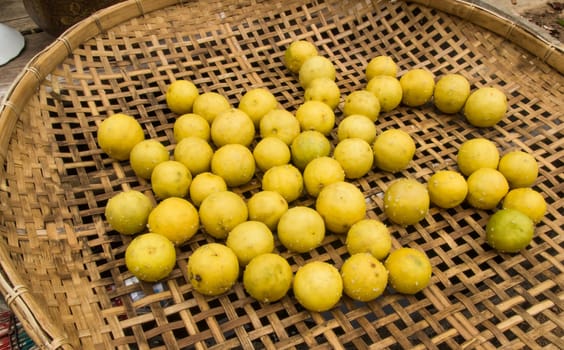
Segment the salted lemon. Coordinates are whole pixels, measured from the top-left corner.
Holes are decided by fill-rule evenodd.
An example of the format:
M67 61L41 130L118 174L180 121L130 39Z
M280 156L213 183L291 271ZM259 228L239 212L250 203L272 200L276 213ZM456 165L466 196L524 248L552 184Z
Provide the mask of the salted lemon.
M186 199L175 197L171 197L161 201L151 212L148 218L148 227L151 232L161 234L176 245L180 245L192 238L198 231L200 222L198 213L195 207Z
M140 280L148 282L156 282L168 276L172 271L176 263L176 253L174 245L165 237L161 235L152 233L147 233L135 237L128 245L125 252L125 263L128 270L136 277Z

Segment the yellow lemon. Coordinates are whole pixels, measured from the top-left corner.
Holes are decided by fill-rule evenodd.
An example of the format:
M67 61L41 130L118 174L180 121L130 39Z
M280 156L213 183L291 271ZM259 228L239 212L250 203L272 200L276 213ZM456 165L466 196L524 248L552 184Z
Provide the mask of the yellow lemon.
M337 132L338 142L348 138L358 138L362 139L372 145L376 137L377 130L374 122L367 117L363 115L357 114L353 114L342 119L338 125Z
M274 136L270 136L260 140L253 149L253 155L255 159L257 167L264 172L274 166L288 164L291 159L291 154L289 146L280 139Z
M146 195L139 191L133 190L128 190L117 194L111 197L108 201L105 208L105 215L106 219L112 228L118 232L125 235L130 235L141 232L146 228L148 217L153 208L153 204L150 199Z
M471 93L464 106L464 114L468 122L472 125L478 127L491 127L498 123L506 114L508 107L507 98L503 92L499 89L494 87L482 87Z
M515 209L527 215L535 223L540 222L545 214L547 209L547 205L542 194L528 187L523 187L510 190L503 200L502 205L503 208Z
M336 71L335 67L331 61L327 58L323 56L316 55L309 58L305 60L300 68L299 73L299 83L304 89L308 88L311 82L318 78L327 78L335 81L336 75Z
M294 277L293 288L293 292L298 302L305 308L311 311L320 312L327 311L336 306L342 296L343 288L343 282L339 271L332 265L326 262L318 261L313 261L307 263L299 268Z
M407 247L403 247L391 252L385 262L385 266L388 271L388 280L391 287L401 294L415 294L422 290L429 285L432 275L432 266L429 259L425 253L416 249Z
M148 218L148 227L150 232L157 233L164 236L176 245L180 245L192 238L198 231L200 223L198 212L194 206L186 199L175 197L171 197L161 201L151 212Z
M260 191L252 195L247 202L249 220L259 221L264 223L272 231L276 230L280 217L288 210L288 203L281 194L275 191Z
M251 119L256 127L258 127L262 118L270 111L276 109L278 106L278 102L273 94L267 88L255 88L247 91L241 98L237 108L246 113Z
M237 256L240 266L245 266L256 256L267 253L271 253L274 249L274 238L270 229L263 223L259 221L246 221L237 225L229 232L226 240L226 244Z
M366 218L359 221L352 225L347 233L346 240L347 251L352 255L359 253L369 253L377 259L382 261L389 253L392 246L392 239L389 230L385 224L378 220L369 218Z
M260 136L264 138L271 136L277 137L283 141L288 145L290 145L295 137L300 133L300 124L296 117L289 111L282 109L277 109L269 112L262 118L259 124Z
M379 75L369 80L365 88L368 91L374 94L377 98L382 112L388 112L399 106L402 100L403 94L403 90L399 80L395 77L384 75Z
M131 241L128 245L125 252L125 262L126 266L131 273L140 280L148 282L156 282L168 276L172 271L176 263L176 252L173 244L166 237L152 233L147 233L138 236Z
M427 188L429 193L430 201L439 207L444 208L453 208L461 204L465 200L468 190L466 179L459 172L448 170L441 170L432 175L427 182Z
M175 160L185 165L193 176L197 175L203 172L209 172L211 165L211 161L214 152L210 144L206 141L197 137L188 137L183 139L175 146L173 154Z
M218 147L228 144L240 144L245 146L249 146L255 138L255 128L252 120L245 112L239 109L228 109L218 114L211 124L210 132L213 143Z
M514 209L504 208L491 215L486 226L486 240L490 246L500 252L509 253L516 253L528 246L532 240L534 233L534 222L526 214Z
M311 100L313 101L307 101L298 107L296 114L296 118L300 124L301 131L314 130L326 135L330 134L335 124L335 115L332 108L323 102Z
M412 225L417 223L425 217L428 211L430 203L429 195L426 186L411 178L403 178L394 181L385 191L383 200L384 206L384 212L390 221L403 226Z
M337 144L334 150L333 156L341 165L345 173L346 178L351 179L357 179L364 176L372 169L374 158L373 151L370 145L366 141L359 138L349 138L341 141Z
M157 197L163 199L171 197L185 197L187 196L192 179L192 175L186 166L180 162L172 160L168 160L158 164L153 170L151 177L151 183L153 191Z
M176 80L169 85L166 92L166 96L165 96L168 108L174 113L179 114L183 114L191 112L194 101L199 94L198 88L196 86L193 82L186 80Z
M380 296L385 291L388 281L388 272L383 264L377 259L369 253L358 253L347 258L341 267L341 275L343 282L343 290L346 295L355 300L366 302L373 300Z
M283 298L291 288L293 273L290 265L286 259L279 255L274 253L265 253L254 258L246 265L243 275L243 286L249 295L260 302L265 303L275 302Z
M390 76L396 78L398 71L398 66L391 56L381 55L372 58L368 63L365 69L366 80L369 81L373 78L377 76Z
M378 119L380 112L380 104L378 99L372 92L365 90L357 90L350 93L345 99L343 108L343 112L346 117L351 115L358 114L367 116L370 120L375 121Z
M248 217L248 211L247 206L243 198L239 195L231 191L220 191L209 194L201 203L199 209L200 220L205 231L211 236L217 239L225 239L232 229L241 223L246 221Z
M304 253L316 248L321 244L325 236L325 229L324 220L316 210L305 206L296 206L287 210L280 218L277 228L277 234L280 241L288 250L300 253Z
M210 141L210 125L206 119L199 115L191 113L181 115L181 116L176 119L173 125L173 136L176 143L180 142L183 138L190 137L198 137L206 141Z
M238 144L228 144L221 147L214 152L211 163L211 169L212 173L221 176L230 187L235 187L243 185L251 181L255 173L256 167L255 160L251 151L245 146Z
M303 177L300 171L294 165L289 164L272 167L265 172L262 179L262 191L275 191L282 195L283 198L289 203L297 199L302 195L304 188Z
M314 159L308 163L303 172L304 185L307 193L313 197L317 197L321 189L328 184L345 180L345 171L339 162L335 159L327 156L323 156Z
M459 112L463 107L470 93L470 85L467 79L463 76L459 74L446 74L438 80L435 86L433 98L434 105L443 113L451 114Z
M190 199L195 206L199 207L202 201L210 194L216 192L223 191L227 191L227 184L223 178L210 172L204 172L195 176L192 181L189 190Z
M126 114L119 113L110 116L103 120L99 126L97 132L97 140L100 147L107 155L116 160L120 161L129 159L130 153L135 145L144 140L144 133L142 127L136 119Z
M342 181L329 184L322 188L316 200L315 208L323 218L327 229L338 234L343 234L347 232L353 224L365 218L366 214L366 202L363 194L354 184Z
M239 274L239 266L237 257L233 251L225 245L217 243L208 243L197 248L188 259L187 268L187 272L189 280L194 290L204 295L211 296L216 296L224 293L230 290L237 281Z
M430 101L433 95L435 84L433 74L428 70L420 68L416 68L409 70L399 79L402 89L402 103L411 107L421 106Z
M536 180L538 175L538 165L536 159L531 154L521 151L512 151L502 156L500 160L499 159L498 169L504 176L507 180L511 188L526 187L532 186Z
M318 55L318 51L314 44L305 40L296 40L289 45L285 51L284 56L284 64L291 72L295 73L299 73L301 67L304 61L311 57Z
M170 159L169 152L161 142L153 139L148 139L140 142L134 146L130 153L130 164L136 175L144 179L150 179L153 170L156 165Z
M461 173L467 176L471 175L475 171L481 168L490 168L495 169L498 167L499 159L499 152L495 144L490 140L483 138L475 138L465 141L459 148L457 155L457 164Z
M197 97L194 101L192 109L192 112L199 115L205 119L210 125L217 115L222 112L228 110L232 108L230 103L226 97L216 92L204 92Z
M509 186L504 176L497 170L489 168L480 168L474 172L467 178L468 192L466 200L474 208L487 210L496 208L498 204L508 192Z
M311 160L320 157L329 155L331 151L331 143L327 137L318 131L312 130L306 130L297 135L292 142L290 146L292 163L299 169L303 170Z
M416 149L415 142L407 132L399 129L388 129L377 136L372 146L374 155L374 165L382 170L394 173L406 169L413 158Z
M337 84L333 79L327 78L318 78L313 80L305 91L304 97L305 101L318 101L322 102L326 104L333 110L337 107L340 101L340 97L341 95L340 90Z

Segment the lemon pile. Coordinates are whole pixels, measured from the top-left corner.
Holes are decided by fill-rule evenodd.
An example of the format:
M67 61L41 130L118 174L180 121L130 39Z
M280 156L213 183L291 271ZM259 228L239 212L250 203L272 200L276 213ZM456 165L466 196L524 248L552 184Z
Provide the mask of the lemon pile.
M398 127L378 132L376 126L381 115L401 106L420 107L432 103L441 113L463 113L470 124L479 127L493 126L503 118L507 110L507 100L502 91L494 87L481 87L472 92L465 76L449 73L437 81L430 71L414 67L397 79L399 68L390 56L375 56L366 66L366 85L342 97L337 81L336 66L309 42L297 39L285 50L284 63L303 89L304 101L293 111L282 109L272 92L262 87L248 89L234 105L224 96L215 92L201 92L193 82L181 80L172 81L166 92L166 104L177 117L173 126L174 143L168 146L155 139L145 140L142 127L135 118L122 114L109 115L98 127L98 144L102 150L117 161L128 161L137 177L150 181L152 194L128 189L108 199L105 216L111 228L124 235L137 235L126 248L125 263L131 274L144 281L153 282L168 277L176 263L175 247L185 244L197 234L205 234L212 243L204 244L192 252L187 264L186 276L195 291L212 297L227 292L240 280L250 296L265 304L283 298L291 289L297 301L308 310L325 311L334 307L344 294L355 300L370 301L382 295L388 286L400 293L413 294L422 291L431 281L432 264L422 249L411 247L392 248L393 240L387 225L368 214L364 195L353 181L378 170L397 174L409 167L417 151L415 141L408 132ZM431 204L441 208L452 208L466 203L478 209L494 210L502 203L503 210L527 224L507 231L507 217L496 217L486 229L488 242L499 251L515 252L529 244L532 234L531 227L542 219L546 206L542 195L530 188L537 178L538 166L533 156L521 151L508 152L501 159L496 145L485 138L465 141L458 151L457 168L438 171L423 182L413 178L399 178L386 186L383 198L383 212L392 225L415 225L425 218ZM276 248L278 242L291 254L307 253L320 246L329 233L343 235L349 255L339 268L326 262L308 262L295 271ZM245 199L238 193L259 182L261 188ZM506 243L503 239L517 229L522 241ZM295 203L307 197L314 201L310 207ZM336 118L337 106L341 106L342 118ZM337 136L337 144L331 144L332 133Z

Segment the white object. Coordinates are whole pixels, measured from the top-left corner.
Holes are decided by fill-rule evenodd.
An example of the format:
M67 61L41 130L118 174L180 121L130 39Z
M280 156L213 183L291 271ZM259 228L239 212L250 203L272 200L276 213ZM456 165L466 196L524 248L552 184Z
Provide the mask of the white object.
M18 31L4 24L0 23L0 66L5 64L11 60L19 55L25 45L25 41L23 35Z

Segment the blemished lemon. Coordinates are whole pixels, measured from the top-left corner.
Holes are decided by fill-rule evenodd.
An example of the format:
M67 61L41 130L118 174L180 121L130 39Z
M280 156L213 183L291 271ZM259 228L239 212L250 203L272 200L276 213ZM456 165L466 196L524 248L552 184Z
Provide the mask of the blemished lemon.
M364 140L370 144L372 144L376 137L377 130L374 122L367 117L363 115L357 114L353 114L342 119L338 125L337 132L338 142L348 138L359 138Z
M400 129L388 129L377 136L372 146L374 155L374 165L382 170L394 173L406 169L413 158L416 150L415 142L408 133Z
M277 228L277 234L280 241L284 247L293 252L304 253L316 248L321 244L325 236L325 227L324 220L316 210L306 206L294 206L286 211L280 218Z
M365 218L366 214L366 202L363 194L354 184L342 181L329 184L322 188L316 200L315 208L323 218L327 229L334 233L341 234L347 233L353 224Z
M331 61L327 58L323 56L316 55L309 58L305 60L300 68L299 73L299 82L303 89L307 89L312 81L318 78L327 78L335 81L336 75L336 71L335 67Z
M435 86L433 97L433 102L437 109L444 113L451 114L459 112L463 107L470 93L470 85L467 79L463 75L457 74L446 74L438 80Z
M180 197L182 198L187 196L192 179L192 175L188 169L183 163L173 160L168 160L158 164L155 166L151 175L151 183L152 189L156 196L162 199L173 197Z
M198 212L194 206L187 200L183 198L171 197L160 201L151 212L148 218L148 227L150 231L164 236L176 245L180 245L192 238L198 231L200 222Z
M149 198L141 192L136 190L128 190L117 194L111 197L108 201L105 208L105 215L106 219L112 228L121 234L130 235L141 232L146 229L148 217L153 208L153 204Z
M326 104L333 110L337 107L340 101L341 94L338 86L336 82L329 78L318 78L313 80L305 91L304 96L305 101L318 101L322 102Z
M365 88L366 90L371 92L377 97L380 104L381 111L388 112L399 106L402 100L403 94L403 90L399 80L395 77L384 75L379 75L369 80Z
M531 154L521 151L511 151L502 156L500 160L499 159L498 169L506 178L511 188L528 187L532 186L536 181L538 174L538 165L536 159Z
M365 90L357 90L350 93L344 100L343 113L346 117L347 116L358 114L367 116L370 120L375 121L378 119L380 112L380 104L378 99L372 92Z
M350 138L340 141L335 148L333 154L334 159L338 161L344 170L346 178L351 179L357 179L362 177L368 173L372 168L374 160L374 156L372 148L365 140L358 138Z
M240 266L245 266L255 257L262 254L274 252L274 237L270 229L263 223L259 221L246 221L237 225L229 232L226 240L226 244L237 256Z
M401 294L415 294L427 287L431 281L432 273L432 266L430 261L426 254L418 249L406 247L402 247L391 252L385 262L385 266L388 271L388 280L391 287Z
M128 160L132 149L135 145L144 140L144 132L139 122L133 117L122 113L118 113L110 116L103 120L99 126L97 132L97 140L100 147L107 155L114 159L119 161Z
M398 66L391 56L381 55L372 58L368 63L365 69L366 80L369 81L377 76L390 76L396 78L398 71Z
M260 302L265 303L269 303L277 301L283 298L292 286L293 273L290 265L286 259L279 255L274 253L266 253L258 256L252 259L245 268L243 275L243 286L249 295Z
M195 176L192 180L189 191L189 195L192 202L195 206L199 207L202 201L210 194L216 192L223 191L227 191L227 185L225 181L221 176L214 174L210 172L204 172Z
M271 136L278 137L288 145L290 145L295 137L301 132L299 122L291 112L283 109L276 109L267 113L261 120L259 124L260 136L264 138Z
M515 209L504 208L491 215L486 226L486 240L491 247L500 252L509 253L516 253L528 246L532 240L534 233L534 222L525 214Z
M347 258L341 267L340 271L343 282L343 290L346 295L355 300L366 302L373 300L380 296L385 291L388 281L388 272L383 264L377 259L369 253L358 253Z
M433 74L428 70L420 68L415 68L407 71L404 75L400 77L399 81L402 88L402 103L408 106L413 107L421 106L431 100L435 85Z
M189 280L194 290L204 295L211 296L216 296L227 292L231 289L238 279L240 267L235 253L228 247L219 243L208 243L197 248L188 259L187 268L187 272Z
M547 205L542 194L528 187L523 187L521 188L517 188L510 190L504 198L502 204L503 208L515 209L527 215L535 224L541 221L545 214L547 209Z
M394 181L385 191L383 200L384 206L384 212L390 221L403 226L414 225L423 219L427 214L430 204L430 198L426 186L411 178L402 178Z
M206 233L217 239L225 239L233 228L243 222L247 221L248 217L248 211L247 206L243 198L239 195L231 191L220 191L209 194L201 203L199 209L200 220Z
M228 144L221 147L214 152L211 163L211 172L222 177L229 187L235 187L243 185L251 181L255 173L256 167L255 160L253 155L249 148L239 144Z
M340 274L336 267L329 263L320 261L313 261L307 263L299 268L294 276L293 287L293 292L297 300L302 306L308 310L318 312L328 311L337 305L342 295L343 289L343 282Z
M192 113L188 113L180 116L176 119L173 125L173 136L176 143L179 143L183 138L190 137L198 137L206 141L210 141L210 125L206 119L199 115Z
M251 119L256 127L258 127L262 118L270 111L276 109L278 106L278 102L275 96L267 88L254 88L245 92L239 101L238 108L239 109L247 114Z
M280 218L288 209L288 203L281 194L275 191L260 191L252 195L247 202L249 220L260 221L267 225L271 231L275 231L277 227Z
M335 115L332 108L323 102L314 100L310 101L307 101L299 106L296 112L296 118L300 124L301 131L314 130L326 135L330 134L335 124Z
M497 170L489 168L480 168L474 172L467 178L468 192L466 200L471 206L478 209L489 210L496 208L497 206L509 190L509 186L504 176Z
M290 203L297 199L302 195L304 190L303 177L299 169L290 164L286 164L272 167L265 172L262 179L262 191L275 191L282 195L285 200Z
M314 44L308 41L304 40L296 40L289 45L285 51L284 57L284 61L285 65L291 72L295 73L299 73L301 67L304 61L311 57L318 55L318 51Z
M174 160L178 161L186 166L193 177L201 173L210 171L211 166L211 162L214 152L210 144L206 141L197 137L188 137L182 139L175 147L173 152Z
M312 130L306 130L297 135L292 142L290 146L292 163L299 169L303 170L311 160L320 157L329 155L331 151L331 143L327 137L318 131Z
M257 167L264 172L274 166L288 164L291 159L291 154L289 146L285 142L278 138L273 136L269 136L260 140L255 146L252 152L256 162Z
M489 127L493 126L503 119L508 109L507 97L501 90L495 87L482 87L472 92L468 98L464 106L464 114L468 122L472 125L478 127Z
M339 162L335 159L327 156L323 156L314 159L308 163L303 172L303 177L305 189L310 196L317 197L321 189L327 185L336 182L345 181L345 171Z
M432 175L427 182L427 187L431 203L442 208L453 208L461 204L465 200L468 190L466 179L458 172L450 170L441 170Z
M174 113L179 114L183 114L191 112L194 101L197 97L199 93L197 86L192 82L187 80L176 80L169 85L166 92L166 102L169 109Z
M210 125L218 114L224 111L231 109L232 107L230 103L226 97L216 92L204 92L197 97L194 101L192 109L192 112L199 115L205 119Z
M347 234L346 241L347 251L352 255L359 253L369 253L377 259L382 260L388 256L392 246L392 239L389 230L385 224L377 219L367 218L359 221L352 225Z
M165 278L172 272L176 263L176 253L174 245L168 239L161 235L152 233L145 233L134 238L128 245L125 252L125 262L126 266L131 273L140 280L148 282L155 282Z
M169 152L162 143L154 139L148 139L140 142L134 146L130 153L130 164L136 175L144 179L150 179L153 170L156 165L164 161L169 160L170 157Z
M459 148L457 155L457 164L460 172L466 176L470 175L475 171L481 168L486 168L497 169L499 161L499 152L495 143L485 138L475 138L465 141Z
M240 144L248 147L254 139L255 135L255 129L253 121L245 112L239 109L234 108L223 111L216 116L211 124L210 132L212 141L218 148L227 144Z

